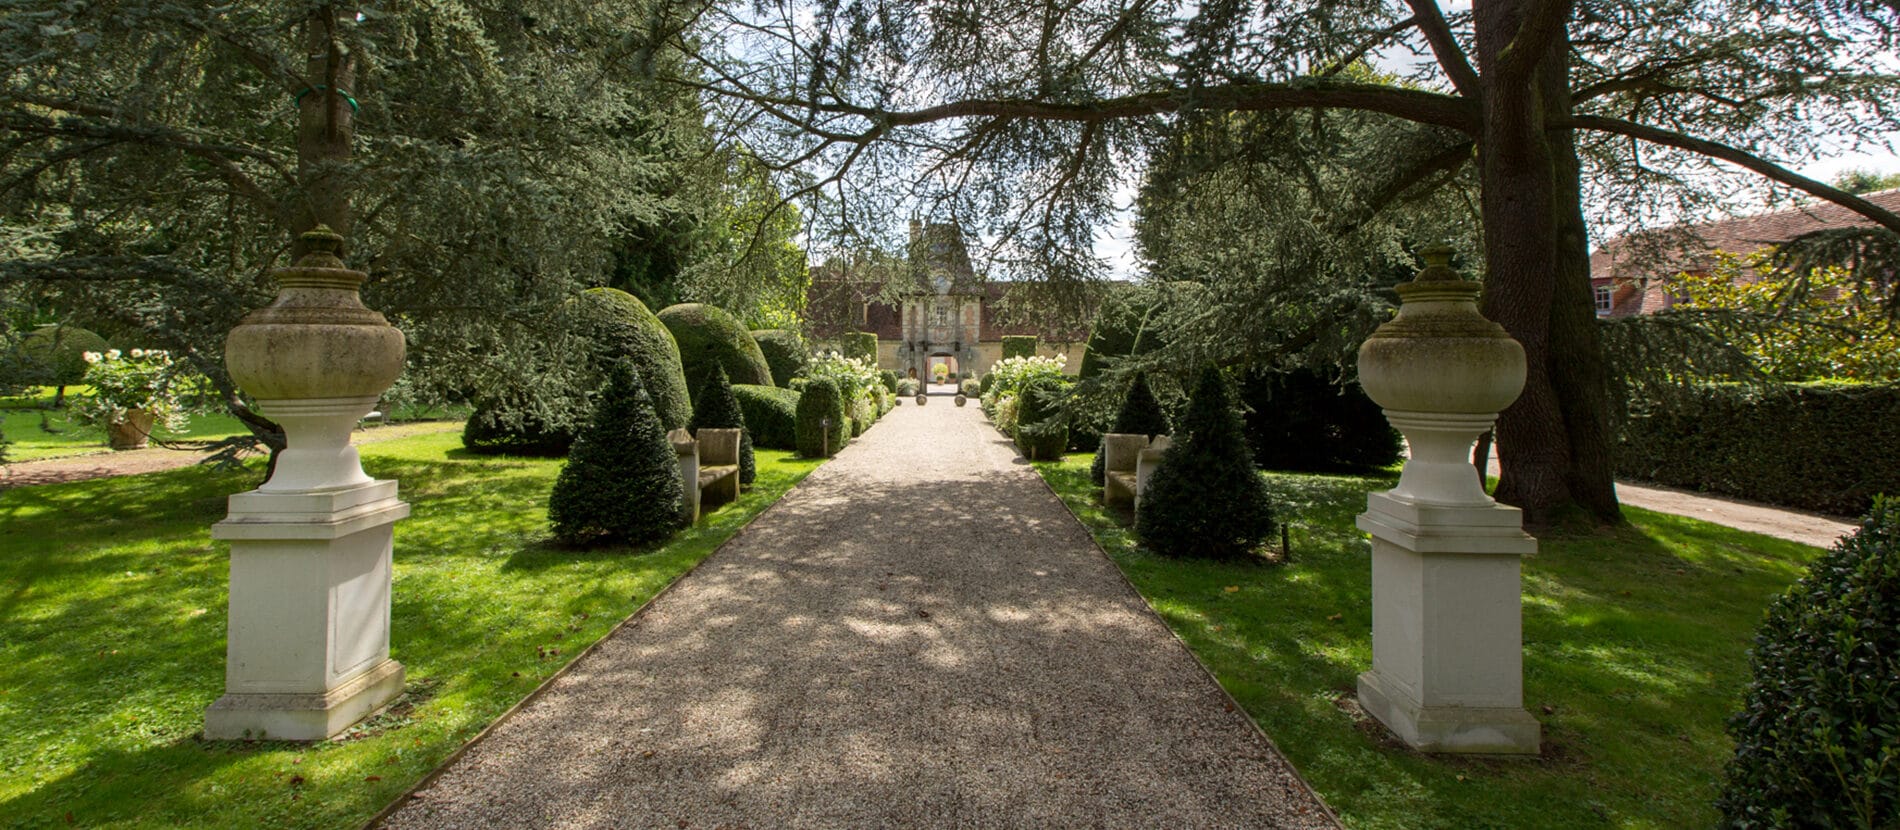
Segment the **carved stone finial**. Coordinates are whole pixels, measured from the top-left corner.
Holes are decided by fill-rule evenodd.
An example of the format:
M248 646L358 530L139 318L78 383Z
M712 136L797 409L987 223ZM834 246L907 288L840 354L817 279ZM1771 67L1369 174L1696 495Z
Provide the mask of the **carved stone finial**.
M294 267L303 268L341 268L345 267L340 255L345 238L326 225L320 223L298 237L307 251L298 259Z
M1449 265L1454 249L1449 245L1441 242L1428 245L1420 249L1418 253L1426 261L1426 267L1415 276L1415 282L1447 282L1462 281L1461 275Z

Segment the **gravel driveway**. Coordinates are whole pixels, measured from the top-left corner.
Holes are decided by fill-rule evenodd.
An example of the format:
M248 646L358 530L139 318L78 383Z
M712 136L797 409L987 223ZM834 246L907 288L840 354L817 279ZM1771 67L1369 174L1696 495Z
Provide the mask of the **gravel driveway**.
M1321 804L1094 547L1088 535L979 413L939 397L924 408L905 403L827 464L533 701L497 727L383 823L388 828L551 827L775 828L782 827L1054 827L1249 828L1338 826Z

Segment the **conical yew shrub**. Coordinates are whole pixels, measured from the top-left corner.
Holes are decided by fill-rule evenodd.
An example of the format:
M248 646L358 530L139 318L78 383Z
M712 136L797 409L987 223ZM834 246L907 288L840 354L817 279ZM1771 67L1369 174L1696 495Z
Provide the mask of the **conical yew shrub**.
M751 433L745 422L742 410L723 367L715 364L709 371L703 387L698 391L697 400L690 427L695 433L702 428L737 428L741 430L739 454L739 472L741 484L750 485L755 478L756 470Z
M1143 544L1159 554L1175 557L1232 558L1250 555L1270 534L1274 526L1268 490L1253 465L1240 417L1227 384L1216 367L1209 366L1202 374L1181 423L1139 503L1136 530Z
M676 457L651 401L630 361L622 360L610 366L607 383L596 402L590 420L579 433L549 497L549 516L555 537L563 543L579 546L616 543L642 543L666 538L680 526L683 491Z
M1137 434L1151 436L1169 434L1171 430L1167 417L1147 384L1145 373L1137 372L1123 401L1109 434ZM1105 449L1099 442L1091 468L1091 479L1097 487L1105 485Z

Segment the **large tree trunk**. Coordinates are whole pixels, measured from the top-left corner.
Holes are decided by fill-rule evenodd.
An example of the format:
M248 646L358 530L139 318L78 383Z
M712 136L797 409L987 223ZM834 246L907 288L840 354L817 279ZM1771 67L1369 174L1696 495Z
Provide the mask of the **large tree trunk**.
M1545 133L1553 162L1556 239L1555 285L1550 326L1549 375L1563 413L1569 451L1565 482L1570 498L1600 522L1614 523L1622 520L1615 494L1607 372L1591 285L1587 232L1582 210L1581 171L1572 130L1553 130ZM1567 72L1568 40L1559 37L1539 74L1545 103L1552 115L1567 115L1570 108Z
M356 84L357 57L341 41L342 26L354 25L354 12L345 5L322 5L312 10L305 26L305 76L313 86L299 94L298 171L301 198L291 200L292 261L305 253L299 235L323 223L348 240L353 220L350 203L349 168L352 152L355 108L352 101Z
M1555 511L1570 503L1571 446L1562 402L1551 376L1551 325L1556 302L1558 229L1555 194L1556 168L1545 131L1546 101L1536 70L1539 60L1521 72L1506 72L1502 55L1520 29L1530 0L1496 0L1475 5L1474 12L1482 94L1482 125L1479 154L1486 273L1483 311L1523 345L1528 366L1522 395L1501 414L1496 431L1502 472L1495 497L1524 510L1527 525L1549 524Z

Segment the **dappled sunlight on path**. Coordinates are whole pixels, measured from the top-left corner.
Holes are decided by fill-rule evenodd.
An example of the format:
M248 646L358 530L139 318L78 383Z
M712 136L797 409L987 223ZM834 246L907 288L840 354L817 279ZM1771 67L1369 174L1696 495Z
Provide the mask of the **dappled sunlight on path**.
M907 826L1330 827L1334 822L1279 756L1125 583L1066 510L976 409L939 401L896 409L511 719L503 723L385 823L390 827L549 826L779 827Z

